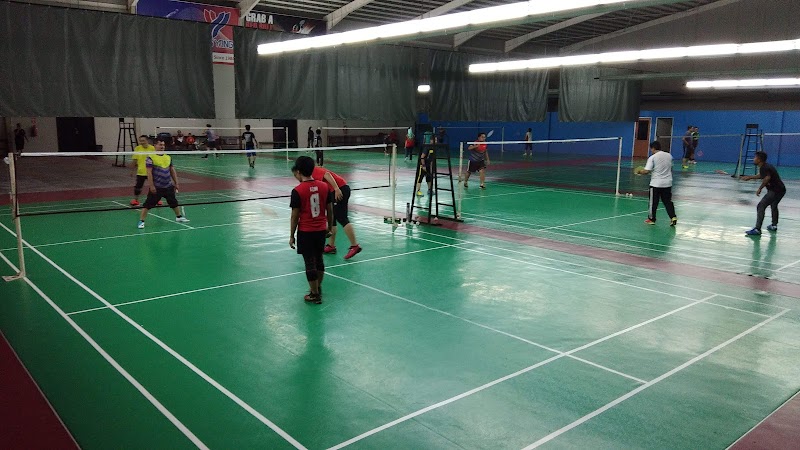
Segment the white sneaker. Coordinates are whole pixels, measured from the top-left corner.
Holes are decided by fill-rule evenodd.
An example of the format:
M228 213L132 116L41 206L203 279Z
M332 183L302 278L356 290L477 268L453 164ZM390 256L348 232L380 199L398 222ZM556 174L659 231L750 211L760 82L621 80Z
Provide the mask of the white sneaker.
M145 222L140 220L137 227L139 229L144 229L145 227Z
M8 157L4 157L3 160L5 164L9 165L10 163L9 159Z
M181 216L182 217L176 217L176 221L180 223L183 223L191 221L185 217Z

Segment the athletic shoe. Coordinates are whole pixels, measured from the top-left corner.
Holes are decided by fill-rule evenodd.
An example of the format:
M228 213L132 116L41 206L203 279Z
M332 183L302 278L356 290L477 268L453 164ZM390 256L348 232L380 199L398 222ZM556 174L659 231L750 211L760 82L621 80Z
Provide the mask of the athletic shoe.
M8 157L4 157L3 160L5 164L9 165L10 163L10 161Z
M695 165L697 164L696 161L693 160L689 162L692 164Z
M333 246L326 244L323 252L325 254L336 254L337 250L338 249L334 246Z
M428 190L427 193L428 196L431 196L432 194L432 190Z
M767 230L772 232L776 232L778 229L777 225L770 225L766 227Z
M420 197L424 195L420 189L417 193L417 196L421 196Z
M138 223L137 228L140 229L144 229L145 227L145 222L140 220Z
M180 217L176 217L176 222L183 223L184 223L191 221L185 217L181 216Z
M157 206L163 206L163 205L162 201L158 201L157 204Z
M655 220L652 220L648 218L643 222L648 225L654 225L656 224Z
M480 188L484 190L486 189L486 186L482 184L481 186L480 184Z
M347 260L351 258L362 251L362 249L360 245L350 246L348 253L345 255L344 259Z
M468 184L467 182L463 182L465 183L463 184L464 188L468 188Z
M683 165L682 167L683 169L687 169L690 167L687 165Z
M678 218L677 217L673 217L671 220L670 226L674 227L675 226L676 226L678 222Z
M129 206L139 206L140 204L138 200L134 199L132 199L129 204L131 205Z
M753 228L753 229L746 231L745 234L749 236L759 236L762 234L761 231L756 228Z
M310 303L317 304L321 304L322 302L321 298L319 294L315 294L311 292L310 292L304 296L304 301Z

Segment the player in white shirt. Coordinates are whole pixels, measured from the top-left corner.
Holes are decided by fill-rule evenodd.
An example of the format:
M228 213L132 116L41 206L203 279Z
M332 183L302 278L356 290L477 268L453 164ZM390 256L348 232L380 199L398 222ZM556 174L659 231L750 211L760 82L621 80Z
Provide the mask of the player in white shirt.
M665 208L671 220L671 226L675 226L678 220L675 213L674 205L672 201L672 186L673 182L672 171L673 159L670 153L661 151L661 144L657 141L650 143L650 149L652 154L648 159L645 168L637 171L640 175L651 174L650 189L650 212L648 218L645 223L649 225L655 225L656 219L656 213L660 200L664 203Z

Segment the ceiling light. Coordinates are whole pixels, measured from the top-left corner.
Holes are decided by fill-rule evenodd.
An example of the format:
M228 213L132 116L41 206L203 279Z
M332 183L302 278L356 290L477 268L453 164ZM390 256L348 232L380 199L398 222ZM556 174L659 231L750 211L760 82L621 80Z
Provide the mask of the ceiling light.
M610 52L594 54L541 58L526 60L505 61L496 63L487 63L473 64L469 66L469 73L482 73L534 69L545 69L579 65L591 65L601 63L621 63L628 62L702 57L781 52L800 50L800 39L792 40L738 44L725 44L707 45Z
M531 0L521 2L414 20L319 36L294 39L289 41L260 44L257 51L261 55L265 55L299 51L367 41L395 39L403 37L431 34L445 30L457 31L470 26L524 19L530 17L562 12L624 3L633 4L640 3L649 4L655 2L644 0L561 0L557 2L547 2L539 0Z
M733 80L690 81L686 83L686 87L692 89L725 89L748 88L781 87L791 87L795 86L800 87L800 78L775 78L771 79L755 79Z
M427 84L422 84L417 87L417 92L423 94L429 93L431 89L431 86Z

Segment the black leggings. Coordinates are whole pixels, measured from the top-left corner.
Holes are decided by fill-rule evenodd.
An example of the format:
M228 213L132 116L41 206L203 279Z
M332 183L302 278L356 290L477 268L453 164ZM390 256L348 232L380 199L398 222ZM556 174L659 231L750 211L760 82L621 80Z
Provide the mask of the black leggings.
M323 151L321 150L316 150L316 164L319 166L323 166L324 164L324 158Z
M759 230L761 229L765 216L766 210L768 206L771 208L772 218L772 225L776 226L778 225L779 215L778 205L784 196L785 192L768 191L766 195L760 201L757 206L757 220L755 228Z
M323 259L321 253L315 253L306 253L302 254L303 259L304 259L306 275L308 281L314 281L319 279L320 275L325 272L325 268Z
M134 187L134 192L135 196L139 196L141 194L144 184L147 180L147 176L136 175L136 183Z
M348 203L351 193L351 191L348 185L340 186L342 194L342 199L335 202L333 206L333 211L336 224L337 223L343 227L349 224L348 211Z
M656 212L658 207L659 201L663 202L668 215L671 219L676 217L672 196L671 187L660 188L651 186L650 189L650 207L649 220L656 221Z

